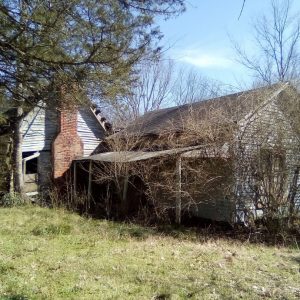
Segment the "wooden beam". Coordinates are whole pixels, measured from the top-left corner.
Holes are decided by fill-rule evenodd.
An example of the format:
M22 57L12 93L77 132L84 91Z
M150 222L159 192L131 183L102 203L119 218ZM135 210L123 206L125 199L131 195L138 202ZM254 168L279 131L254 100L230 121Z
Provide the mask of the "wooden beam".
M176 162L176 182L177 188L176 193L176 197L175 220L176 223L179 224L181 223L181 212L182 206L181 199L181 195L182 181L181 183L182 177L181 179L182 160L180 156L179 156Z
M23 158L23 161L27 161L26 162L35 158L36 158L40 156L40 152L35 152L34 154L25 158Z

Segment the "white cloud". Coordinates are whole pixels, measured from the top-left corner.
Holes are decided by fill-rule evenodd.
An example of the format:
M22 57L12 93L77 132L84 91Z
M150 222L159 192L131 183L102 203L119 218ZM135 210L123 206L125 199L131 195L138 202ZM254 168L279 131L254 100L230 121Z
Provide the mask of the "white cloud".
M214 67L229 68L227 67L231 66L231 61L225 58L216 56L215 55L201 54L203 55L191 56L183 56L181 60L188 63L196 66L205 68Z
M181 51L177 52L176 57L177 60L202 68L231 68L233 64L233 62L224 55L216 53L205 53L202 51L195 49L190 50L186 49Z

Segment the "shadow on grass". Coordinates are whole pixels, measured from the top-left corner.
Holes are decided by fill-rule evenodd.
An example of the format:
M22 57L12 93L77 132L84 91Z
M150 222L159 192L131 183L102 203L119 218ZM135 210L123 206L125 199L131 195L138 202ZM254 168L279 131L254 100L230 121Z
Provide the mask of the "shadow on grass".
M29 298L23 295L18 295L19 294L15 295L12 295L0 296L0 300L29 300Z
M153 236L163 236L170 237L181 240L188 240L196 242L205 242L224 239L234 242L246 242L256 244L264 244L267 246L285 246L298 247L300 241L300 237L293 235L271 234L263 230L254 230L250 228L242 227L242 226L234 228L227 224L215 222L209 222L205 221L198 222L197 226L191 226L190 224L176 225L157 224L152 226L146 226L137 222L129 221L125 222L111 221L109 227L115 231L119 238L133 238L139 240L143 240Z
M129 237L140 240L146 239L152 236L162 236L171 237L176 239L193 240L195 241L215 239L222 237L227 237L231 236L233 231L227 229L214 226L198 227L192 226L178 225L158 224L151 226L147 226L131 221L124 222L116 221L109 221L109 227L115 231L120 238L124 237L125 238Z
M218 222L200 218L192 218L188 216L183 216L182 225L171 224L170 218L169 223L145 223L145 221L140 219L130 218L126 220L115 220L102 218L99 216L81 213L73 211L78 215L96 220L106 220L108 228L112 230L115 238L132 238L138 240L143 240L153 236L163 236L170 237L181 240L188 240L196 242L202 242L215 241L222 239L234 242L246 242L256 244L263 244L271 246L289 246L299 248L300 242L300 231L295 234L288 233L280 234L272 234L265 229L261 228L256 229L239 226L234 227L227 223L223 222ZM58 223L57 220L51 221L56 215L48 212L44 215L48 221L42 224L36 225L31 229L31 233L36 236L71 235L74 229L68 223L70 219L61 218Z
M292 260L299 264L300 267L300 256L297 257L293 257ZM300 273L300 269L299 267L299 271Z

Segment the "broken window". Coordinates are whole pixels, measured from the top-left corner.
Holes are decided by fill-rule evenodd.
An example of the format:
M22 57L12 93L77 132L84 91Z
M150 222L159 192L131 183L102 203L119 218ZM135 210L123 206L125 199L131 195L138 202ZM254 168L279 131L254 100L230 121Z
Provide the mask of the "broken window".
M37 152L24 152L23 155L23 173L26 174L37 174L38 172L38 159L39 153Z

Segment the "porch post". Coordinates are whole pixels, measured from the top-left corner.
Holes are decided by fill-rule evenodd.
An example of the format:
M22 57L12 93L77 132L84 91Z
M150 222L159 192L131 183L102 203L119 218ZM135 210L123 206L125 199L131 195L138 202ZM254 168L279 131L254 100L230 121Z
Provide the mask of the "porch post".
M124 178L123 192L122 199L122 213L124 216L125 217L127 213L127 199L128 183L129 177L127 173L126 176Z
M77 163L78 162L74 161L73 168L73 195L74 199L76 198L77 188Z
M92 160L90 160L89 163L89 169L88 173L89 171L88 178L88 201L87 205L89 206L91 198L91 194L92 182Z
M22 159L22 168L23 166L22 171L23 185L25 183L25 179L26 169L26 160L24 159Z
M176 194L176 199L175 220L177 224L180 224L181 222L181 209L182 205L181 200L181 175L182 161L181 156L179 156L176 162L176 183L177 187Z

